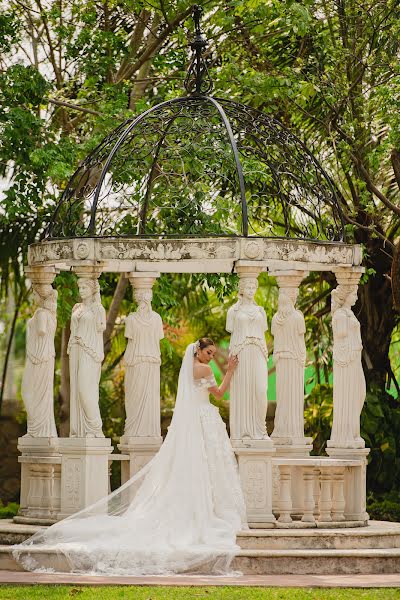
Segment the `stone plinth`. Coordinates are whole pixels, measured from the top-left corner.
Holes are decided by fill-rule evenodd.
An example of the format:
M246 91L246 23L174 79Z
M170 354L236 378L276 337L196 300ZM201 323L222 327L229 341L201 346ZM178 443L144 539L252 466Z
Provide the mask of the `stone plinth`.
M358 469L346 469L344 475L344 484L347 490L347 499L344 511L345 520L363 521L367 522L369 518L366 508L366 479L367 457L370 451L370 448L349 449L351 448L331 448L327 447L326 451L330 458L346 459L353 460L358 460L360 465Z
M61 457L58 446L59 438L34 438L25 436L18 439L18 450L22 453L18 460L21 465L21 481L20 508L18 514L13 520L18 523L42 524L47 525L56 522L60 506L61 462Z
M121 484L125 483L125 482L138 472L153 458L160 448L163 441L163 437L134 437L122 436L118 445L119 450L124 454L129 455L130 460L121 463Z
M59 516L59 520L88 506L106 496L108 492L109 471L108 467L109 457L113 449L110 438L63 438L58 440L61 457L61 504Z
M272 459L275 454L275 448L270 440L253 440L251 446L239 446L235 444L234 450L238 461L241 484L244 495L246 506L248 523L251 528L269 528L274 527L275 518L272 512Z

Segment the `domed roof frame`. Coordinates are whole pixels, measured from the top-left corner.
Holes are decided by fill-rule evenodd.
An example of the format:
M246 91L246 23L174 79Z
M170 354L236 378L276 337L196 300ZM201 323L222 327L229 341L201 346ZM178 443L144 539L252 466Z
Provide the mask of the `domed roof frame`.
M137 209L139 214L136 233L104 233L96 222L101 191L113 160L134 131L145 123L147 118L156 113L162 120L164 110L172 110L176 107L196 107L209 104L217 111L229 143L236 171L236 192L240 202L241 221L239 233L211 233L211 236L239 235L249 237L249 226L248 203L246 197L246 186L240 154L232 125L232 112L240 113L241 117L248 120L246 132L258 154L271 171L270 176L275 187L280 189L282 175L267 155L271 148L265 144L265 139L257 139L256 128L261 122L268 135L273 134L287 153L291 151L291 143L301 158L305 158L322 183L316 194L318 204L330 204L330 215L334 225L320 222L316 228L324 231L322 239L343 242L345 238L345 224L338 193L331 179L304 143L278 121L251 107L208 95L213 86L206 64L202 55L206 42L200 29L201 8L195 5L193 16L196 29L195 37L191 44L193 55L185 81L187 95L162 102L127 120L110 133L88 156L73 175L65 189L49 223L42 236L42 240L82 237L177 237L203 237L210 234L205 231L188 234L184 232L152 233L145 229L148 204L153 172L161 149L169 130L179 113L169 115L166 128L157 143L149 173L143 205ZM97 158L95 167L98 171L95 184L90 190L91 195L90 218L87 226L75 229L72 218L69 228L65 226L73 214L73 205L91 175L91 167ZM250 237L280 237L286 239L321 239L319 235L310 234L308 224L299 235L290 236L287 213L297 204L291 197L287 203L289 208L285 207L281 198L282 215L285 225L281 235L265 235L255 231ZM307 207L299 202L296 207L309 219L318 222L320 206ZM296 182L297 173L290 173L295 187L302 188L304 181ZM239 118L236 127L236 138L238 129L243 127ZM112 145L111 150L103 151ZM303 166L295 165L298 170ZM97 155L101 153L101 161Z

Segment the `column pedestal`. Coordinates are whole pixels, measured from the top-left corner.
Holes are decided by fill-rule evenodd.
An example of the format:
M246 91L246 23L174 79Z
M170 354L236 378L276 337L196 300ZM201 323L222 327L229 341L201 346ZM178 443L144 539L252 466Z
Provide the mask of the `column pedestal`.
M61 505L58 519L64 518L90 505L108 495L108 489L109 471L108 467L109 457L113 449L110 438L60 438L59 443L59 450L62 458L61 463Z
M50 525L58 521L58 514L60 510L61 458L58 447L59 438L43 438L21 437L18 441L18 450L22 453L18 460L21 465L21 481L20 508L17 515L13 520L17 523L24 523L46 525Z
M246 505L248 525L252 528L273 528L276 520L272 511L272 459L275 455L275 448L270 440L251 440L251 445L244 445L239 446L235 444L234 450L238 461L241 484L244 495Z
M274 443L276 451L275 458L301 458L308 457L313 447L311 438L292 439L286 438L271 438ZM291 469L291 481L292 515L296 520L296 517L301 518L304 511L304 467L287 467ZM279 502L280 474L279 467L275 465L273 468L273 510L279 512Z
M346 468L344 475L344 488L346 491L346 499L344 513L345 520L368 522L369 516L366 510L366 475L367 459L370 449L366 448L353 449L349 448L333 448L327 447L326 452L330 458L360 460L360 468Z
M155 455L159 450L163 441L163 437L134 437L122 436L118 445L118 447L121 453L129 455L130 459L131 460L121 463L121 484L124 483L143 468Z

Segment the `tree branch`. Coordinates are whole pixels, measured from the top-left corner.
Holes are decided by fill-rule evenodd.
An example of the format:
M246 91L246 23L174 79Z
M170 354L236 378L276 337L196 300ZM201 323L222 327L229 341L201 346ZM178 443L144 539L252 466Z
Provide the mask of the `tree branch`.
M178 14L170 23L167 27L165 27L153 43L147 46L135 63L128 66L123 74L123 77L116 79L116 83L118 83L123 79L130 79L135 72L155 53L161 48L166 39L192 11L192 7L190 6L184 11Z
M369 191L377 197L384 204L397 215L400 216L400 207L391 202L373 183L369 174L367 170L362 163L359 157L358 157L351 152L351 156L363 177Z
M78 105L64 101L53 99L48 99L48 102L55 105L64 107L68 108L85 113L92 114L96 116L102 116L100 117L106 116L105 114L91 109L84 108Z

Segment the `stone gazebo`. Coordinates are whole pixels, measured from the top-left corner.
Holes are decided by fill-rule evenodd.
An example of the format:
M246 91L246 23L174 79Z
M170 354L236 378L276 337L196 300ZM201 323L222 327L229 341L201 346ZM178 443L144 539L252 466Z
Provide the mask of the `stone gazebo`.
M126 480L153 456L162 443L159 425L134 435L126 431L119 446L122 454L112 454L111 440L102 437L97 389L102 352L82 337L86 298L92 297L98 335L102 336L104 312L99 299L98 279L106 272L126 274L136 293L157 291L157 279L161 273L237 273L241 291L263 271L277 278L280 291L280 308L272 324L276 358L281 360L277 375L277 405L280 415L273 436L248 434L236 413L238 437L231 439L238 459L250 526L260 528L359 526L366 524L365 497L366 457L369 451L359 436L359 417L362 405L361 347L352 308L361 272L361 246L345 243L341 199L328 175L303 143L278 121L248 106L210 95L211 83L202 55L204 42L197 24L193 59L186 82L187 95L161 103L121 124L105 138L81 164L67 186L41 241L30 246L27 273L44 312L52 283L60 271L75 272L82 302L76 309L80 330L72 331L69 350L74 380L71 387L80 398L71 423L71 437L59 438L47 427L32 428L30 435L19 439L21 474L21 507L16 522L50 524L108 494L110 460L123 460L122 479ZM312 439L304 437L303 406L305 356L303 318L295 306L299 284L310 271L333 271L338 283L333 304L339 327L334 339L334 426L326 457L311 457ZM42 424L51 419L52 403L36 408L35 420ZM43 359L28 352L31 370L51 359L51 352ZM246 389L235 390L236 406L248 403ZM360 393L355 395L354 372L359 378ZM84 363L79 349L90 347ZM284 329L290 315L296 324ZM343 324L349 318L350 334ZM32 388L39 384L33 376ZM345 359L350 344L350 358Z

